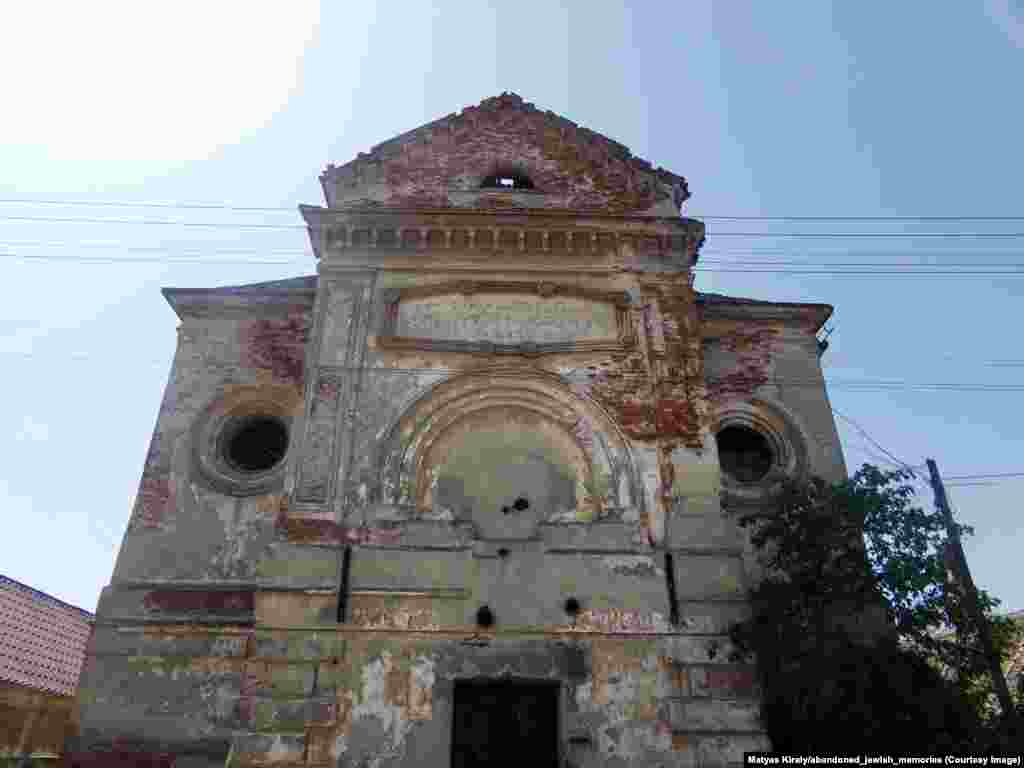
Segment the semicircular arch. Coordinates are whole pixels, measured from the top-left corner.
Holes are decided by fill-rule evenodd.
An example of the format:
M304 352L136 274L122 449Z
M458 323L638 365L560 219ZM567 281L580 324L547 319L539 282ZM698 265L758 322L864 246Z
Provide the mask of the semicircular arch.
M584 521L602 517L638 519L645 500L629 444L617 425L599 404L571 390L557 374L538 369L489 368L463 372L435 384L395 419L381 440L376 461L380 501L402 507L414 514L429 513L428 503L434 500L426 490L437 477L430 474L436 465L436 446L458 431L459 425L488 412L496 417L495 425L501 425L502 414L528 414L538 428L548 429L549 443L562 445L563 466L576 472L578 495L576 509L554 516L558 519ZM567 436L575 446L571 448L555 435Z

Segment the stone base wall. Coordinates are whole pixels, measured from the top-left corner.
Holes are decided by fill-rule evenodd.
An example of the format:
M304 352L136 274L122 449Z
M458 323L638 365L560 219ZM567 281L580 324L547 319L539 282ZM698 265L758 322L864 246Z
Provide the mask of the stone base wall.
M360 628L349 625L293 627L98 626L80 693L83 712L81 736L69 746L69 765L112 765L133 755L147 765L204 766L450 765L453 694L456 681L486 679L558 682L560 764L578 766L671 766L740 764L743 751L770 748L759 720L758 691L753 667L728 663L730 647L721 625L709 614L693 632L649 633L507 629L481 633L468 626L429 631Z

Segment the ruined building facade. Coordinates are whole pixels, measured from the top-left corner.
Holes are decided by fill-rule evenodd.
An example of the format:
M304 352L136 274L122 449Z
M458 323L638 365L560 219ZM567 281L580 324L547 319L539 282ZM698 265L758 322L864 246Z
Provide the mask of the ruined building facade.
M111 581L101 598L80 691L81 735L71 749L79 762L174 759L176 765L475 766L512 754L528 765L663 766L740 762L744 750L766 749L753 667L729 663L728 624L745 615L744 594L759 571L734 521L742 505L757 504L782 476L843 479L844 464L822 377L816 333L830 313L828 305L775 303L698 293L692 283L705 226L678 213L688 193L685 179L632 156L624 146L507 93L404 134L321 176L326 205L301 207L319 265L315 276L231 288L167 289L165 295L179 317L178 346L135 505Z

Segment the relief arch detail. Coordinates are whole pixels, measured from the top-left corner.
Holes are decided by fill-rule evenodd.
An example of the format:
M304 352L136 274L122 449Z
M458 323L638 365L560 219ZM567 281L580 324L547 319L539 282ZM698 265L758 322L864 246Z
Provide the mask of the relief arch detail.
M538 523L586 523L598 520L639 521L645 499L628 443L610 416L595 402L574 393L555 373L521 367L480 369L456 375L430 388L389 427L380 444L377 462L379 502L401 511L401 516L473 523L481 537L527 537ZM529 509L502 512L517 501L531 503Z

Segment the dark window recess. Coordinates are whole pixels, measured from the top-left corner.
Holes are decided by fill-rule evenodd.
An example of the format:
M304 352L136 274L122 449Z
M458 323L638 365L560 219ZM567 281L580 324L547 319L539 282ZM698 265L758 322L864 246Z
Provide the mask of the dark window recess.
M676 590L676 586L674 566L674 559L672 553L665 553L665 569L668 595L670 616L670 624L677 627L679 623L679 610Z
M224 456L230 465L240 471L253 473L269 470L279 463L286 453L288 445L288 431L286 425L278 418L267 416L254 416L240 419L237 424L232 425L225 437Z
M481 184L481 188L490 189L503 189L507 190L512 189L518 190L523 189L534 189L533 183L525 173L516 169L503 169L495 172L485 178Z
M567 614L575 618L581 609L581 605L578 599L574 597L568 597L564 603L564 609Z
M460 681L455 683L452 740L452 768L479 768L510 764L527 765L533 768L558 768L558 713L559 685L511 681Z
M491 609L486 605L479 607L476 616L477 624L483 628L488 628L494 625L494 615Z
M344 623L346 619L348 597L351 565L351 558L352 546L346 546L343 551L339 588L337 618L337 623Z
M771 447L766 437L753 429L741 426L728 426L717 433L717 444L721 468L727 475L738 482L755 482L761 480L768 474L774 459Z

